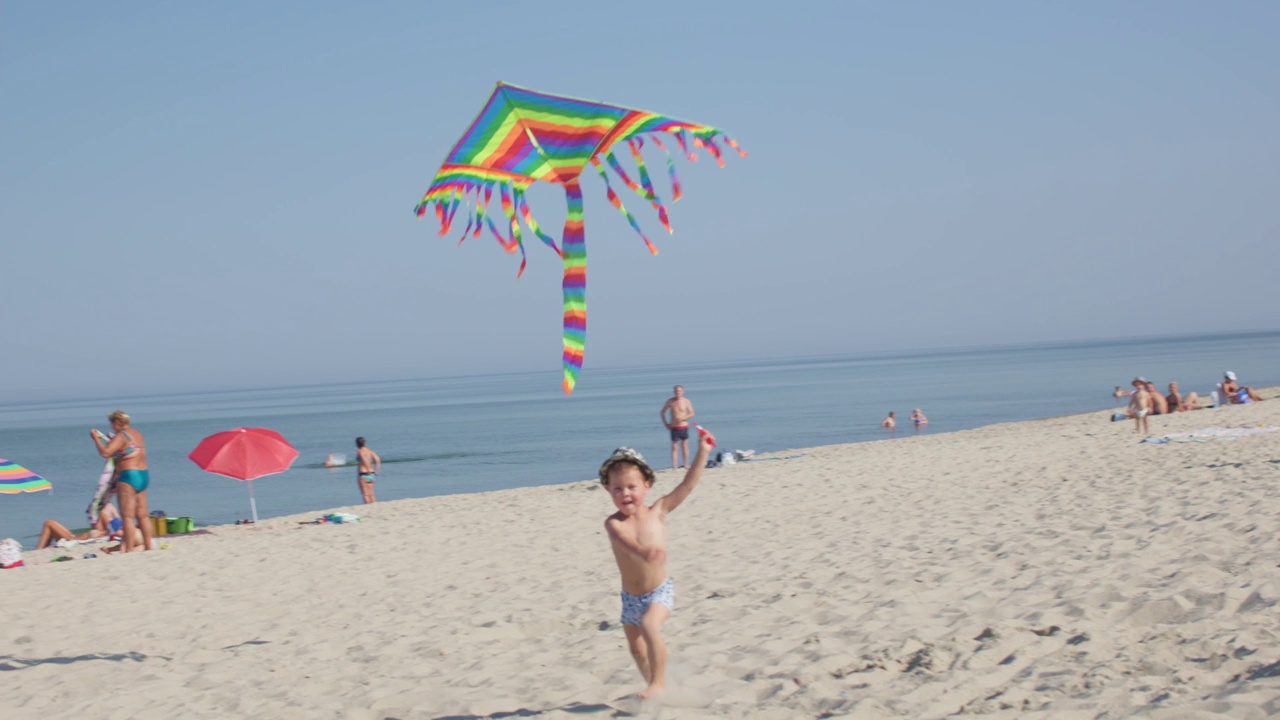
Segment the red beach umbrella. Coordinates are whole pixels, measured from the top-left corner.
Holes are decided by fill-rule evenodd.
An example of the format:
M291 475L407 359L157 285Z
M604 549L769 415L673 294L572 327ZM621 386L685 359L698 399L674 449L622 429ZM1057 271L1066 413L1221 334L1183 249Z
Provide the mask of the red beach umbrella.
M287 470L300 453L278 432L265 428L252 428L238 427L232 430L217 433L203 439L189 455L190 459L202 469L208 472L248 482L254 524L258 521L251 480Z

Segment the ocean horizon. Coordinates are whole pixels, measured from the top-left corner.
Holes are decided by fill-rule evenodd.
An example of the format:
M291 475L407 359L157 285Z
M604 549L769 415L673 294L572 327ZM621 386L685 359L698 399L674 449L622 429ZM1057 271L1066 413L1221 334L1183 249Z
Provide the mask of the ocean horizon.
M629 367L587 368L573 396L562 395L557 372L530 372L13 403L0 408L0 455L51 480L54 491L0 497L0 534L33 543L43 520L50 517L72 528L88 524L84 512L102 465L87 434L90 427L104 428L109 411L123 408L146 437L153 480L149 506L173 516L194 516L198 525L223 524L250 517L245 483L203 473L186 456L202 437L237 426L271 427L285 435L301 453L291 470L253 483L261 519L358 504L353 467L329 468L322 464L331 452L352 456L355 436L365 436L386 464L376 486L379 501L589 480L612 449L623 444L639 449L657 469L670 466L670 445L657 414L675 384L684 384L700 423L715 431L723 448L763 453L967 429L997 423L1044 418L1123 406L1110 391L1142 374L1163 389L1171 380L1205 397L1226 370L1235 371L1246 385L1280 386L1280 331L1256 332L874 352L859 354ZM931 419L926 429L915 431L906 418L918 407ZM895 433L878 426L891 409L901 421Z

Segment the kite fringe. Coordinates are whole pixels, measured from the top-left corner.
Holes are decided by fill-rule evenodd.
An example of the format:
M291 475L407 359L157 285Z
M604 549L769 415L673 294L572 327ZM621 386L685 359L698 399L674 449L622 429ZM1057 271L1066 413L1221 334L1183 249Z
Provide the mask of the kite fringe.
M524 246L520 221L542 242L563 259L564 252L554 239L542 230L532 213L525 196L526 185L505 177L488 179L456 176L431 188L415 208L416 215L423 217L429 205L433 205L442 236L449 234L460 211L468 218L458 241L459 245L468 237L479 237L486 226L506 253L521 252L521 262L516 277L521 277L527 266L527 253ZM665 156L667 173L672 189L671 202L680 201L684 193L671 150L663 142L662 135L673 136L679 149L691 163L699 160L695 149L705 149L720 166L724 166L723 151L717 141L735 150L741 158L748 155L730 136L715 128L678 126L625 137L625 142L636 164L638 183L623 167L611 148L598 153L589 160L604 181L608 199L643 241L651 254L659 252L613 189L602 159L622 183L653 206L662 225L669 233L673 232L667 208L654 186L642 153L646 140L652 142ZM487 213L496 189L508 229L505 234Z
M644 242L651 254L658 254L658 250L643 232L635 218L624 206L611 185L607 173L599 161L598 157L592 157L590 161L592 165L598 172L605 184L607 197L610 202L624 217ZM615 161L611 165L616 170L620 170Z

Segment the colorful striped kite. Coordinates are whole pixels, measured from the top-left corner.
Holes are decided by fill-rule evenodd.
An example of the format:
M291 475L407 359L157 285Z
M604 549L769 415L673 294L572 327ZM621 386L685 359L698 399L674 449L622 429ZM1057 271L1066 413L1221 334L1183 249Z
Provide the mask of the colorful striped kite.
M705 149L723 166L717 137L744 157L746 153L719 129L638 110L536 92L499 82L480 113L450 152L415 211L421 218L432 203L443 235L448 234L461 208L467 222L461 237L478 237L486 226L508 253L521 252L522 259L517 278L523 273L526 262L519 217L531 232L563 258L563 390L571 394L582 366L586 323L586 260L582 195L579 177L590 163L604 180L607 196L641 237L652 254L658 253L612 188L603 161L625 185L653 206L667 232L672 232L665 206L657 195L641 153L646 138L666 154L673 201L681 198L681 187L670 155L660 136L670 134L690 161L698 160L690 147ZM537 180L563 185L567 200L567 214L560 246L539 228L525 200L525 190ZM624 140L636 165L638 182L629 176L611 150ZM504 216L496 225L486 212L496 193Z
M17 464L4 459L0 459L0 493L9 494L24 492L34 492L44 490L49 490L53 487L50 482L21 466Z

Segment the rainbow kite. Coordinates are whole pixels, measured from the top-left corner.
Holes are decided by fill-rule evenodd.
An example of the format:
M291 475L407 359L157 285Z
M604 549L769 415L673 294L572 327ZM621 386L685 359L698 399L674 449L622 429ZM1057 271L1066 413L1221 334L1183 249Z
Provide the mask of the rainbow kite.
M672 232L666 209L656 192L641 153L646 139L665 153L674 202L683 195L673 161L660 135L671 136L690 162L698 159L689 147L706 149L722 167L724 163L716 137L745 157L746 153L719 129L632 109L536 92L499 82L480 113L447 155L446 160L415 210L421 218L432 203L443 235L448 234L461 208L467 222L459 243L469 235L477 238L486 226L508 253L521 252L520 276L527 265L518 215L531 232L560 256L563 263L563 390L571 394L583 363L586 319L586 256L580 176L589 162L604 180L608 200L640 235L652 255L658 252L611 187L606 164L624 184L653 206L667 232ZM538 227L525 200L525 190L537 180L565 186L567 213L560 247ZM638 183L623 168L611 149L624 140L635 162ZM486 212L496 193L505 218L496 225Z
M53 487L50 482L17 464L4 459L0 459L0 493L9 494L24 492L34 492L44 490L49 490Z

